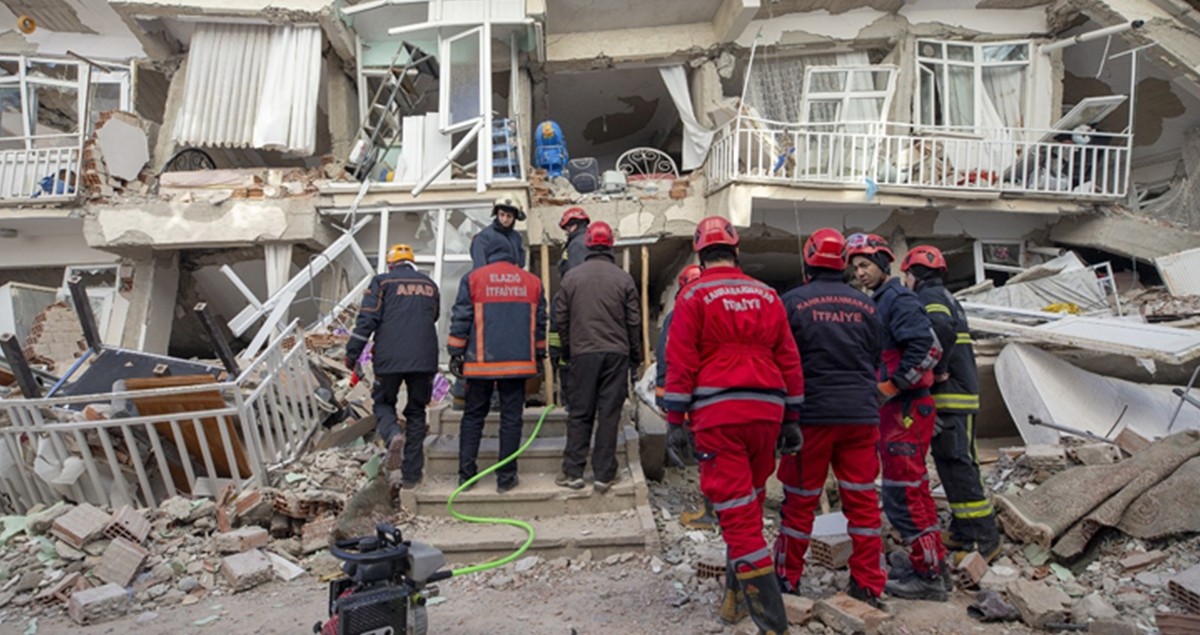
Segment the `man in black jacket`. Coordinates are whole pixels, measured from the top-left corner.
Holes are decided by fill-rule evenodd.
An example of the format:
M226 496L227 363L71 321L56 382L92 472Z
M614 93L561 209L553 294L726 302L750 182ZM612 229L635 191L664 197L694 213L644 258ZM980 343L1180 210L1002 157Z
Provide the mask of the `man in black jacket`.
M583 264L589 251L585 245L585 234L591 219L581 207L572 207L564 212L559 222L560 228L567 234L567 241L558 265L561 280L572 268ZM566 361L561 355L561 341L558 328L552 317L548 341L550 358L558 380L560 399L560 405L570 411L570 384L569 367Z
M595 425L595 444L592 453L595 492L603 494L608 491L618 478L616 448L622 407L626 399L629 371L642 363L640 340L641 315L638 294L632 277L615 264L612 249L614 242L612 229L606 222L596 222L588 227L584 242L590 251L584 263L568 272L555 299L554 320L559 328L562 355L570 363L571 389L567 443L564 454L563 471L556 480L557 485L574 489L584 488L583 474Z
M776 570L786 591L798 593L815 514L831 463L837 479L853 550L849 561L851 576L849 596L875 605L887 581L880 563L882 552L881 521L875 483L881 469L877 450L880 421L875 392L882 347L882 325L874 301L844 282L846 240L839 231L829 228L816 230L804 244L807 283L781 296L802 361L806 399L799 410L804 442L801 453L782 457L777 475L784 488L781 529L775 545Z
M479 232L473 237L470 248L473 269L488 265L488 255L502 251L510 257L512 263L523 269L526 263L526 256L520 233L515 228L515 221L525 221L526 216L516 199L508 195L497 199L493 204L492 213L494 217L493 223Z
M942 276L948 268L943 254L935 246L916 246L908 253L901 266L906 286L915 291L923 304L945 353L934 368L934 384L931 389L937 412L931 451L952 512L949 535L944 541L952 551L952 560L956 564L973 551L977 551L989 561L997 555L1000 545L993 509L981 482L975 442L974 416L979 407L978 374L966 314L961 305L945 287Z
M420 482L424 466L423 445L426 433L426 408L431 400L433 379L437 369L438 349L436 326L440 310L440 294L437 286L428 276L416 270L412 248L405 244L397 244L390 249L387 258L389 272L374 277L362 301L353 334L347 346L345 365L354 370L369 338L374 337L373 360L375 383L372 389L373 412L376 418L378 436L388 445L387 469L401 468L403 488L413 488ZM399 427L396 410L399 389L402 383L407 387L407 402L403 412L406 431Z

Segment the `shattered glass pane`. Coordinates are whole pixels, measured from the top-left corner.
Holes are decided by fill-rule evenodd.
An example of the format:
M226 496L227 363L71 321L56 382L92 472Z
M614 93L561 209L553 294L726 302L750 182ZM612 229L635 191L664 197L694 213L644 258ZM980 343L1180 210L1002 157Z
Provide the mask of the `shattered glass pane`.
M985 264L994 264L1014 266L1020 266L1020 243L984 243L982 247L983 251L983 259Z
M449 63L444 65L447 71L445 75L449 82L449 123L451 127L466 123L478 118L482 115L480 43L481 31L463 35L449 44Z
M27 84L29 90L30 124L35 136L68 135L76 135L79 131L78 89L72 88L33 84ZM63 145L74 145L79 142L76 136L56 139ZM41 146L55 145L55 143L39 142Z
M492 223L490 208L474 207L470 208L449 210L446 221L446 232L444 248L444 253L448 255L466 255L470 253L470 246L471 240L480 230Z
M1028 61L1029 57L1029 47L1028 43L1021 43L1017 44L1011 44L988 46L982 46L982 55L983 61L990 62L1005 62Z
M89 122L94 126L99 117L100 113L120 109L122 104L122 86L118 83L97 83L93 82L90 102Z
M433 210L425 212L393 212L389 219L388 241L389 245L400 243L410 244L417 256L423 255L432 256L436 254L436 242L437 210Z

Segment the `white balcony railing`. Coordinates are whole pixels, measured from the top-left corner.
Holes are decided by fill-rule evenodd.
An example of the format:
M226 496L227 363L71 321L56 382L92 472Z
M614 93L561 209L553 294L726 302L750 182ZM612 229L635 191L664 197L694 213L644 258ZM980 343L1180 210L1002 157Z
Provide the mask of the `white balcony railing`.
M1126 196L1131 146L1131 135L1091 132L1086 144L1072 143L1070 132L1027 129L1005 129L961 131L942 129L909 132L907 124L866 123L798 124L777 122L741 115L719 131L708 156L709 192L736 181L831 186L899 191L930 190L1036 197L1066 196L1088 199L1116 199Z
M53 142L55 147L38 147L18 149L0 149L0 204L8 203L55 202L74 200L79 186L81 148L79 144L80 134L30 138L35 146L41 141ZM17 139L0 139L0 148L15 141L25 142L25 138ZM73 140L74 145L62 145Z

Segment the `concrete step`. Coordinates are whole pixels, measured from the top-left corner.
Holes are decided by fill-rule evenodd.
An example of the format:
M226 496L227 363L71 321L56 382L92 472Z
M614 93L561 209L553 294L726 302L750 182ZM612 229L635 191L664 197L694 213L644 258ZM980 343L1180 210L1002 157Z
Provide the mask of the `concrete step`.
M429 411L429 425L430 433L458 436L463 412L446 407ZM556 408L548 414L538 437L566 436L567 413L564 408ZM523 432L528 435L534 428L542 412L543 408L525 408L523 415ZM491 411L485 420L483 432L484 437L497 437L499 432L499 414Z
M472 490L464 493L455 500L455 507L461 513L480 516L519 517L546 517L564 515L617 512L633 509L637 504L634 482L629 468L619 470L620 480L607 494L601 495L594 492L589 478L588 486L580 490L573 490L555 485L556 473L519 472L520 482L518 487L503 494L497 493L495 475L490 475L478 482ZM420 516L435 517L450 516L445 504L457 486L457 476L445 475L428 475L417 489L400 491L402 506Z
M545 517L529 519L535 533L534 540L526 554L550 559L562 556L577 557L587 550L591 550L593 559L600 559L619 553L648 551L656 545L657 537L653 519L647 507L648 525L643 522L643 514L637 510L592 514ZM518 549L527 537L523 529L507 525L477 524L444 520L432 520L413 538L427 542L442 550L448 563L461 566L475 564L507 555Z
M519 472L538 472L556 474L560 471L566 443L565 436L550 437L540 434L518 459ZM429 475L456 475L458 470L459 448L460 439L456 436L443 434L425 439L425 473ZM481 442L477 463L481 470L497 462L499 455L499 439L495 437L484 437ZM620 467L627 466L626 449L627 440L623 432L618 435L617 459ZM528 438L533 429L526 428L523 441Z

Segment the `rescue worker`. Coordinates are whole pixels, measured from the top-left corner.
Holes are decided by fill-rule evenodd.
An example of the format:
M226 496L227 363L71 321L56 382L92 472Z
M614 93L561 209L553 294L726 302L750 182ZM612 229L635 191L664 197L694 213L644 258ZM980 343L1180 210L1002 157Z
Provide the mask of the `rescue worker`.
M881 353L881 323L874 301L844 282L846 240L838 230L826 228L815 231L802 246L807 282L781 296L803 364L805 399L799 414L805 446L799 454L782 458L777 475L784 488L781 529L775 544L776 569L786 592L798 593L816 510L831 463L836 477L853 549L849 562L851 577L848 595L875 606L888 578L880 565L883 551L879 506L874 483L880 472L878 452L879 412L874 390Z
M374 337L373 366L375 381L372 391L373 410L378 435L388 447L386 465L389 470L402 469L402 487L412 488L421 482L424 464L423 445L426 434L426 409L431 399L438 358L436 325L440 311L440 294L437 285L427 276L416 269L412 248L405 243L391 246L386 257L389 271L373 278L362 300L354 331L347 345L345 365L354 371L368 340ZM405 420L404 429L399 426L396 409L401 383L406 386L407 400L403 412Z
M511 262L523 269L526 263L526 255L521 236L514 226L516 221L525 221L526 215L518 203L513 197L505 196L495 200L492 209L493 220L492 224L480 231L473 237L470 248L472 267L476 269L489 264L488 255L501 248L511 256Z
M666 391L663 398L669 425L668 442L677 444L688 419L699 462L701 492L713 502L727 547L726 591L720 609L721 620L734 624L748 612L761 633L787 633L788 623L779 582L763 532L763 508L766 481L775 468L775 452L794 453L800 450L799 407L803 400L803 380L799 357L781 300L772 288L744 274L738 266L738 235L727 219L715 216L703 219L698 225L692 242L704 272L678 296L668 337Z
M669 330L673 315L671 310L664 318L655 352L656 361L655 400L659 410L665 412L663 400L667 373L666 353ZM702 510L688 510L681 513L679 521L681 525L693 529L709 530L717 528L718 522L711 500L704 496L704 505ZM676 299L686 286L700 277L702 269L697 265L688 265L679 273ZM686 438L676 438L679 442L688 441L684 445L670 448L680 460L694 454L694 449Z
M999 552L1000 543L992 506L983 488L976 454L974 416L979 407L978 375L966 313L952 294L945 288L942 276L948 267L940 250L931 246L916 246L907 254L901 266L906 286L918 294L945 353L934 368L934 383L931 390L937 411L931 451L952 512L949 535L943 540L953 551L952 560L955 565L973 551L977 551L990 562Z
M572 207L565 211L560 219L559 227L566 233L567 239L558 267L561 280L573 268L583 263L589 251L584 243L586 231L591 219L581 207ZM551 314L551 326L548 340L551 363L557 374L560 396L560 404L569 411L569 367L561 355L561 341L556 322Z
M945 601L947 597L945 559L946 550L940 539L939 521L930 490L925 461L934 427L935 407L929 390L933 382L933 369L941 355L941 349L920 301L915 294L889 275L894 256L885 238L872 234L853 234L848 239L848 254L855 277L863 288L872 291L882 324L882 356L877 385L880 419L883 509L910 549L909 561L912 566L890 579L884 588L889 594L900 598Z
M561 474L556 478L556 485L573 489L584 488L583 472L591 449L595 493L605 494L619 478L616 450L622 410L627 394L630 371L642 363L640 335L641 317L638 293L632 277L615 264L613 253L614 235L608 223L596 222L586 229L585 244L589 252L584 262L566 275L555 298L554 319L560 330L561 354L570 364L571 388L567 435Z
M490 408L493 392L498 391L500 416L499 461L515 453L520 445L526 380L537 375L546 352L546 305L539 278L515 265L511 251L502 245L491 244L484 265L461 279L453 310L447 346L451 372L466 380L465 405L461 425L459 449L459 484L463 485L478 473L476 462L485 420ZM497 471L497 491L503 493L519 485L517 462L513 461Z

